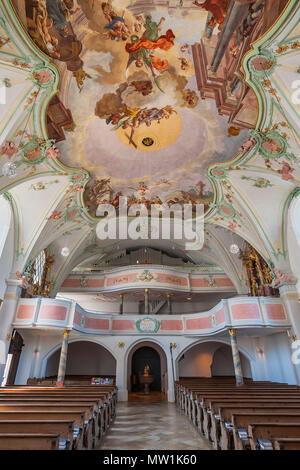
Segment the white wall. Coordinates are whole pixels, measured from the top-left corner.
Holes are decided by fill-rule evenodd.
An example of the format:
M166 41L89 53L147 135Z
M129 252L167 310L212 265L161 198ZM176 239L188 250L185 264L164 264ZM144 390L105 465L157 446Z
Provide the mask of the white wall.
M14 227L12 215L10 206L9 202L5 200L3 196L0 196L0 298L3 299L6 289L6 285L5 281L9 276L11 272L13 262L14 254Z
M256 380L267 380L292 384L300 384L295 367L292 363L291 358L292 350L290 345L291 343L286 332L256 338L255 342L256 366Z
M9 343L6 339L6 335L11 329L11 323L14 313L14 309L9 313L10 308L8 300L4 298L7 288L6 279L10 278L14 257L15 250L14 245L14 226L12 213L10 203L2 196L0 196L0 299L4 301L1 309L0 310L0 384L2 383L3 375L5 368Z

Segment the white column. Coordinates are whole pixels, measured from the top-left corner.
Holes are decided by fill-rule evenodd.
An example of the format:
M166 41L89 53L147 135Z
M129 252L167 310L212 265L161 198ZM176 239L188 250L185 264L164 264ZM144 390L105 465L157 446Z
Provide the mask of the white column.
M149 315L149 289L147 288L145 288L144 292L145 292L144 296L145 300L145 315Z
M116 370L116 385L118 389L118 401L128 401L128 388L127 380L128 382L127 369L127 363L125 357L125 353L124 349L125 345L123 341L120 341L118 345L117 359Z
M293 333L300 339L300 313L299 294L296 287L296 283L289 283L291 284L286 284L279 287L280 296L293 329Z
M244 384L243 379L243 374L242 370L240 356L237 341L236 334L236 330L234 329L229 329L228 332L229 332L231 344L233 361L234 369L235 373L236 383L237 386L241 386Z
M63 338L61 350L60 357L58 372L56 384L56 387L63 387L64 385L64 381L66 369L67 360L68 344L68 339L70 332L70 330L65 330L63 333Z
M174 379L175 381L175 355L173 352L177 347L176 343L170 343L170 347L169 351L166 351L167 359L168 384L168 401L171 402L175 402Z
M296 341L300 341L300 311L299 294L297 290L296 283L289 283L291 284L286 284L279 287L280 297L283 303L287 315L292 327L292 330L290 338L291 340L291 361L293 365L298 384L300 383L300 364L293 362L292 358L296 351L293 347L293 343L296 344ZM296 348L299 350L299 347Z
M10 345L10 335L12 332L12 324L14 320L17 306L19 300L20 292L20 285L21 281L14 279L7 279L6 282L7 287L5 292L2 306L0 312L0 377L0 384L1 384L7 358L9 343Z

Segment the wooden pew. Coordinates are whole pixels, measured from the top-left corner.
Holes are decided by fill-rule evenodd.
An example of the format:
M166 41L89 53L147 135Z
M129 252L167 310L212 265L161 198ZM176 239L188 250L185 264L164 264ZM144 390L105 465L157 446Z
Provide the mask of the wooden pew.
M0 420L0 434L44 434L49 435L58 433L60 445L64 444L63 445L65 449L73 449L73 441L74 423L73 421L43 420L33 420L29 421L23 420Z
M19 420L22 421L35 421L40 420L51 421L55 420L62 421L71 421L74 423L73 434L73 450L83 450L83 433L84 429L85 413L80 411L79 412L71 411L34 411L0 411L0 421L6 421L10 420L15 421Z
M0 432L0 450L59 450L59 434L25 434L15 433L1 434Z
M300 450L300 438L279 438L275 439L272 439L273 449L276 450Z
M209 394L206 392L201 394L197 394L191 401L191 409L188 415L194 424L195 426L199 428L200 432L207 433L207 426L211 424L209 421L210 417L207 415L205 407L202 405L207 401L216 400L219 398L220 401L230 400L228 401L233 402L235 398L237 403L244 399L251 400L253 396L256 399L260 397L267 398L275 398L277 395L280 399L285 397L287 395L282 392L273 391L272 394L270 391L264 392L255 390L250 393L246 392L239 393L238 391L234 391L226 392L222 391L216 395L216 392ZM300 394L289 393L288 396L289 398L298 400L300 398ZM204 427L206 428L206 432L203 428L203 422L205 421ZM204 407L204 412L200 409ZM231 398L226 398L229 396Z
M65 403L41 403L37 404L32 402L29 402L21 404L13 404L9 402L4 404L0 402L0 411L26 411L30 412L35 411L70 411L85 412L86 414L84 423L83 436L83 447L87 449L92 449L94 444L93 433L93 406L88 405L84 405L80 403L67 404Z
M13 388L9 387L9 391L14 392L23 391L32 391L36 392L40 390L44 391L46 390L52 392L58 393L58 392L62 393L67 392L76 394L76 392L87 394L85 393L89 393L98 394L99 396L103 395L105 402L105 407L108 406L108 412L111 419L115 416L115 411L117 400L117 391L116 387L108 386L92 385L94 386L72 386L56 388L57 387L45 387L13 386Z
M257 421L265 420L265 408L269 407L270 421L280 421L285 420L286 423L298 421L300 412L300 387L281 383L259 382L247 381L243 387L237 388L232 378L220 379L204 379L180 380L175 383L176 404L192 421L197 428L209 438L213 440L215 448L230 448L230 431L225 426L229 421L233 430L232 414L235 414L235 420L238 414L248 414L248 418L254 413L258 414ZM224 419L219 415L223 412L222 407L229 410ZM235 429L240 429L242 423L238 422ZM281 415L275 419L274 415ZM216 406L221 405L221 409ZM243 406L243 410L238 409Z
M287 389L287 387L279 388L272 387L272 388L266 387L268 388L256 387L254 386L250 388L248 387L242 387L239 389L235 387L227 388L218 387L217 391L215 388L209 389L204 388L204 389L199 388L199 389L183 393L183 397L181 400L181 408L189 418L193 420L194 406L195 401L201 402L203 397L206 398L212 395L215 397L218 396L224 396L229 395L230 397L235 396L245 396L243 395L255 396L258 394L277 394L287 393L291 396L292 395L295 397L300 397L300 389Z
M263 439L267 440L271 443L273 439L277 440L280 438L300 438L300 423L269 423L266 419L264 423L253 423L248 425L248 432L250 443L251 450L259 450L259 445L258 440Z
M286 394L257 394L254 396L244 394L243 396L237 394L233 394L230 399L227 399L230 403L248 403L250 407L252 403L253 404L262 404L262 405L270 403L271 404L284 403L288 402L292 404L300 404L300 398L292 397ZM212 417L213 413L211 411L214 402L227 401L224 399L222 399L222 395L216 396L210 396L202 397L201 402L202 414L203 418L202 425L202 429L205 436L209 439L210 437L210 432L212 424Z
M101 437L108 428L115 414L116 398L116 387L112 386L88 386L56 387L9 386L0 389L0 413L7 413L6 416L15 413L24 413L28 415L35 413L41 417L43 414L42 420L49 421L46 416L49 411L53 414L62 413L81 413L81 421L76 423L76 436L74 448L84 448L91 449L99 444ZM8 423L4 425L11 430L12 423ZM29 427L28 420L24 420L28 422L24 424L25 430ZM73 440L73 432L69 439ZM82 413L84 413L84 418L82 421ZM46 427L47 423L41 426ZM46 430L42 433L47 434ZM12 420L11 416L8 420ZM22 434L29 434L25 432Z
M111 387L105 387L110 391L95 390L95 386L90 387L81 387L79 388L75 387L70 390L71 387L61 388L44 388L40 390L36 387L28 387L24 390L23 388L5 390L0 392L0 399L13 396L15 398L26 395L37 397L41 396L43 399L56 397L58 398L67 396L71 399L78 399L78 392L81 398L93 398L103 400L100 409L101 418L103 422L100 427L102 427L104 432L109 427L110 423L115 416L116 400L116 390Z
M249 437L247 431L249 424L254 423L258 424L268 422L269 424L278 423L283 423L298 424L300 429L300 414L282 412L270 413L265 410L259 414L258 412L252 413L246 413L236 412L231 416L233 428L234 450L243 450L245 449L250 450L250 446Z
M219 402L211 404L211 420L212 424L211 429L211 437L213 441L214 449L229 450L234 448L232 421L232 415L235 413L249 413L247 414L261 413L265 412L267 414L277 413L279 412L300 414L300 404L296 405L290 405L289 403L273 404L274 405L266 403L264 405L260 405L254 402L244 403L225 403Z
M99 428L103 432L108 428L110 421L110 417L107 406L106 408L104 402L98 395L88 395L82 394L82 395L65 393L61 394L55 393L39 393L33 392L24 394L20 393L11 395L11 394L0 393L0 404L4 404L8 402L15 404L21 404L35 402L36 404L41 403L57 403L70 404L75 403L94 404L94 409L96 433L99 434Z

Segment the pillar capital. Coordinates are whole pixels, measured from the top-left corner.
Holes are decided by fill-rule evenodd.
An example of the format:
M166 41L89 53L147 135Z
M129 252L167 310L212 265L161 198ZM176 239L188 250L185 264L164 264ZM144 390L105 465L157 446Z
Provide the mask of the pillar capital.
M232 336L236 336L236 329L231 328L231 329L228 330L229 335Z
M280 296L284 296L284 295L293 293L297 293L297 297L298 297L298 293L296 285L296 282L291 282L289 283L283 283L283 284L279 286L279 290Z
M7 286L20 287L22 285L22 281L18 279L14 278L16 279L11 278L7 278L5 281Z
M70 330L64 330L63 332L63 336L64 338L69 336L70 332L72 331Z
M279 287L280 297L288 318L289 318L293 331L299 338L300 335L300 310L299 293L295 284L293 283L286 283Z

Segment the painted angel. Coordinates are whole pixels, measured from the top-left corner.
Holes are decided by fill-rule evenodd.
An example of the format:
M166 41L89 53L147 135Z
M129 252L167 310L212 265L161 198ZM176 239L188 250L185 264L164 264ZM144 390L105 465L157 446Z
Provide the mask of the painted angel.
M127 65L127 71L132 62L134 62L137 68L144 66L150 71L158 88L162 91L157 80L156 72L161 72L169 68L169 63L167 59L161 59L153 55L153 51L157 49L168 51L174 44L175 35L171 29L167 30L165 35L159 35L161 25L166 19L162 17L159 23L152 21L151 17L147 16L144 24L145 30L141 38L135 35L131 35L131 43L126 44L125 49L129 54L129 59Z
M114 10L113 10L108 2L102 2L102 10L104 15L108 22L108 24L103 28L107 31L103 35L105 38L120 41L121 38L124 42L128 37L130 32L125 22L124 18L125 10L123 11L122 16L118 16Z

